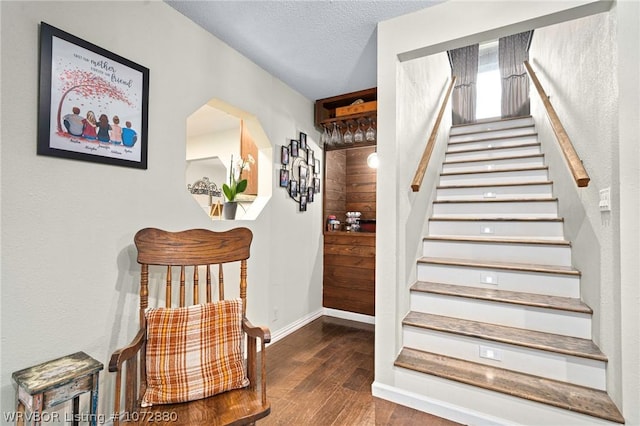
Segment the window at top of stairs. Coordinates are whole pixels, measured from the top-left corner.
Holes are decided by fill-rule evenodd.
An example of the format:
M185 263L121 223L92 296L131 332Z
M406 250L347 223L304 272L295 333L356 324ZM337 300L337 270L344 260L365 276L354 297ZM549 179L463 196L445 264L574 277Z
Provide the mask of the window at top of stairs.
M479 50L477 85L476 114L476 119L492 118L501 116L501 87L499 66L498 59L498 40L480 44Z

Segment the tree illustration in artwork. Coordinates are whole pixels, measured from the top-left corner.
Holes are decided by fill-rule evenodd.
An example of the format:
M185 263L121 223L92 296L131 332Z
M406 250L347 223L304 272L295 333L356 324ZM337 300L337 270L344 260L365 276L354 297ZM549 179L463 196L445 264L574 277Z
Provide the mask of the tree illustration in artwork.
M75 92L83 98L100 98L107 97L113 100L121 101L129 105L133 105L126 96L124 92L113 84L91 72L83 71L77 70L67 70L61 73L59 77L62 83L61 91L63 92L60 100L57 112L57 129L59 133L63 133L63 128L61 120L62 114L62 109L65 99L70 93Z

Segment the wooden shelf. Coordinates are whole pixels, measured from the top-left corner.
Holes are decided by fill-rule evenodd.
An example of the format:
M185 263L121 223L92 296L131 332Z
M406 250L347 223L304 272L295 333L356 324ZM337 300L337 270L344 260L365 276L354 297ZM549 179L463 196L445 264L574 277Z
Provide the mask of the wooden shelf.
M366 102L377 101L377 87L364 90L358 91L327 98L316 100L315 105L315 125L321 133L326 128L331 132L334 122L341 128L343 133L345 128L348 123L354 124L361 123L365 126L364 131L371 123L377 132L376 120L377 118L377 110L373 110L359 113L341 116L336 116L336 109L342 107L352 105L354 101L359 100ZM325 150L337 150L361 147L372 146L376 146L376 141L371 141L333 146L325 145Z
M377 88L368 89L316 100L315 105L315 125L320 130L327 124L342 121L342 122L364 118L375 118L377 114L377 110L337 117L336 116L336 108L348 106L360 99L366 102L377 101Z
M339 150L364 147L372 146L376 146L376 141L372 141L374 142L363 142L348 144L344 144L336 146L325 145L324 149L327 151Z

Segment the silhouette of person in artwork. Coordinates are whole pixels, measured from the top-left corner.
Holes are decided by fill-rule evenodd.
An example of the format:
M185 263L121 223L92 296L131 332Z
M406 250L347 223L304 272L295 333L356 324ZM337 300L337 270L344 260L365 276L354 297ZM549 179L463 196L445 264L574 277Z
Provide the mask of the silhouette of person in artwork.
M96 126L97 124L95 115L93 111L88 111L86 117L83 121L84 125L84 128L82 136L87 139L94 140L97 138L96 131Z
M112 143L118 145L122 143L122 129L119 125L120 121L118 116L113 116L113 120L112 118L113 123L111 126L111 131L110 135Z
M98 121L97 126L98 131L97 133L97 137L100 142L110 142L110 135L109 133L112 128L109 124L107 114L101 114Z
M63 122L66 129L68 133L74 136L82 136L84 126L82 117L80 117L80 109L77 107L72 107L72 114L68 114L63 117Z
M135 130L131 129L131 124L130 120L125 123L126 128L122 128L122 142L124 146L130 147L134 146L137 141L137 134Z

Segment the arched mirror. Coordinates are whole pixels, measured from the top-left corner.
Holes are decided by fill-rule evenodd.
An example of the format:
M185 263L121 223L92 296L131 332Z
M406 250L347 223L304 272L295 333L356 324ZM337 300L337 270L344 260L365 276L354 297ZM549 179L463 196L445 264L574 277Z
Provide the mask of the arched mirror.
M264 131L256 117L217 99L212 99L187 118L186 169L186 186L193 198L212 219L235 219L252 220L258 215L271 195L271 155L272 149Z

